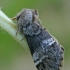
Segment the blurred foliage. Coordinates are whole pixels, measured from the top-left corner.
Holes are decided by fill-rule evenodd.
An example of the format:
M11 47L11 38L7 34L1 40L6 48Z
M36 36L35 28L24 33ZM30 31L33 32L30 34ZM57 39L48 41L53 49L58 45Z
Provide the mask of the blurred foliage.
M69 36L70 36L70 1L69 0L0 0L0 5L2 7L2 9L4 11L5 14L11 18L11 17L14 17L20 10L22 10L23 8L32 8L32 9L37 9L39 11L40 19L41 19L42 23L43 26L45 26L46 29L49 30L49 31L54 37L56 37L58 40L64 46L65 49L65 65L63 70L66 70L66 69L69 70L69 67L68 66L70 63L69 63L70 62L69 59L70 59L69 53L70 53L70 48L69 45L70 45L69 41L70 42ZM26 52L24 48L21 47L20 45L7 33L1 29L0 29L0 70L26 70L27 68L28 67L28 69L30 69L30 67L32 66L31 70L32 70L32 68L33 68L33 70L35 69L33 67L32 65L31 62L28 61L31 61L30 58L28 55L30 54L28 54L29 52L27 53L27 51ZM29 66L29 67L27 65L30 65L31 64L31 66ZM22 60L21 58L23 58ZM21 60L20 62L19 60ZM19 64L20 64L20 65ZM23 66L24 65L24 66ZM25 67L26 66L26 67Z

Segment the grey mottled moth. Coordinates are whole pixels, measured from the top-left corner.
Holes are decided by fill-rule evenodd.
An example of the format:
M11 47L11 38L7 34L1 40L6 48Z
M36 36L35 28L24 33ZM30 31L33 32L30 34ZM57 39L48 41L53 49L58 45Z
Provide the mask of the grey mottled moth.
M64 50L63 46L59 44L57 40L42 26L40 20L39 19L39 15L37 11L38 10L28 9L23 9L20 13L19 12L17 16L15 16L15 17L17 21L17 29L18 27L17 31L21 32L21 35L22 33L25 37L27 41L29 48L31 52L32 57L36 66L38 70L60 70L61 65L62 66Z

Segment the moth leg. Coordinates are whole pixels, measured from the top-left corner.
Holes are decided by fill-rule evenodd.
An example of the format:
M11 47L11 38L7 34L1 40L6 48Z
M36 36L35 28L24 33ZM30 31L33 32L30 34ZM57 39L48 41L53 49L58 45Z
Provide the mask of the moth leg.
M16 20L16 17L12 17L14 18L11 18L11 20Z
M26 38L24 37L20 40L22 41Z
M16 37L17 35L17 34L19 31L19 27L17 26L18 27L16 33ZM16 17L12 17L14 18L11 18L11 20L16 20Z

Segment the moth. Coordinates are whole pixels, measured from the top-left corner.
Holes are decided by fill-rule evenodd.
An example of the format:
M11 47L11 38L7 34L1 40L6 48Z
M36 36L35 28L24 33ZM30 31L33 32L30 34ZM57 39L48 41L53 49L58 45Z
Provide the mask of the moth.
M18 27L17 31L18 31L23 35L24 35L28 44L29 48L31 52L32 57L37 68L37 70L60 70L60 68L62 65L64 54L64 49L62 45L60 45L60 43L46 30L41 24L41 20L40 22L38 11L33 9L24 9L18 13L13 19L16 19L17 21L17 29Z

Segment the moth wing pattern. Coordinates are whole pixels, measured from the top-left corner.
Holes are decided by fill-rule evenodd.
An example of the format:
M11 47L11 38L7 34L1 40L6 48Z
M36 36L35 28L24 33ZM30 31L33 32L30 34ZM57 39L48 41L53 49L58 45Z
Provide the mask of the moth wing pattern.
M63 48L58 42L58 41L55 40L47 31L43 29L41 33L35 37L33 37L29 39L29 37L26 37L27 39L28 44L31 50L32 56L35 64L38 70L60 70L60 68L62 65L63 57L63 53L64 49ZM29 40L31 41L28 41Z

